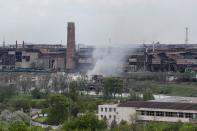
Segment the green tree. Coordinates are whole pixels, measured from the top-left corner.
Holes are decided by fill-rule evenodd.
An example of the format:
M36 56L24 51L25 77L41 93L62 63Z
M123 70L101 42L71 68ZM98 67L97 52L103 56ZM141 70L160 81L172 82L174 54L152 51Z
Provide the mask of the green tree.
M11 97L12 96L16 95L16 89L15 85L11 84L9 85L2 83L0 83L0 102L2 102L6 99Z
M40 92L41 91L37 88L35 88L35 89L31 91L31 93L32 97L36 99L40 99L44 97L44 93Z
M68 110L69 104L68 99L64 96L60 94L51 94L49 95L47 100L49 105L48 114L47 121L51 124L55 124L57 125L63 123L68 116Z
M104 81L104 88L103 90L104 98L108 99L113 97L114 99L115 97L115 95L118 94L122 94L123 90L123 80L119 78L109 77L111 78L106 78Z
M148 91L143 92L143 100L154 100L154 97L151 91L147 90Z
M23 112L28 112L30 108L31 102L31 97L27 96L17 96L13 97L9 100L7 104L11 107L15 109L13 110L19 110L23 109L25 111Z
M70 115L74 116L72 117L77 117L78 114L80 109L79 105L75 102L70 102Z
M129 125L126 121L121 121L119 125L118 125L114 128L112 128L112 131L133 131Z
M130 94L129 99L132 100L141 100L143 98L140 97L140 93L134 91L130 91Z
M69 94L68 94L70 98L74 101L77 101L79 93L78 92L78 83L76 81L72 81L71 83L70 81L69 88Z
M22 76L22 78L17 81L18 85L18 87L22 92L20 93L29 94L30 92L30 90L33 84L33 83L30 76Z
M84 130L95 131L101 129L105 129L106 127L106 125L104 121L98 120L97 116L93 113L87 113L85 114L80 116L76 118L72 118L71 120L65 122L63 128L63 129L67 131L76 130Z
M25 123L17 121L17 122L12 123L9 127L9 131L29 131L28 127L25 125Z

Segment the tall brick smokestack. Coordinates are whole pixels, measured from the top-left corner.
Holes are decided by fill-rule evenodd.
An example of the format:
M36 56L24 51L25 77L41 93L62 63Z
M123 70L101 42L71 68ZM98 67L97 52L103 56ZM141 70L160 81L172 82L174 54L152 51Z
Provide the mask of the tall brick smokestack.
M74 58L75 54L75 26L74 22L68 22L67 31L67 45L66 60L66 69L69 70L74 70L75 66L75 62Z

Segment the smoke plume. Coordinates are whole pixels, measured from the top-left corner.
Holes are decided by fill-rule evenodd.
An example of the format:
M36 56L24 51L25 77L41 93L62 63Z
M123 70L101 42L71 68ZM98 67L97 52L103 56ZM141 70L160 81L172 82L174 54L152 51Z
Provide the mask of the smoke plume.
M94 52L93 57L95 61L95 65L93 69L89 71L88 71L87 75L89 76L96 75L102 75L106 77L111 76L116 76L120 75L123 71L123 67L125 63L125 59L127 55L131 53L132 49L130 48L124 48L112 47L114 48L109 47L107 48L96 48Z

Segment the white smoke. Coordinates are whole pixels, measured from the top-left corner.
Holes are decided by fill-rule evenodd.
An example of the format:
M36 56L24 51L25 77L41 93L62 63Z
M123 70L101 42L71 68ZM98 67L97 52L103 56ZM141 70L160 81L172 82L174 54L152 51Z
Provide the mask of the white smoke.
M102 75L107 77L108 76L116 76L120 75L123 71L123 66L125 63L125 59L126 55L127 55L131 52L131 48L120 48L116 47L111 48L110 47L106 48L96 48L94 52L93 57L95 61L95 65L93 69L89 71L88 71L87 75L89 76L96 75Z

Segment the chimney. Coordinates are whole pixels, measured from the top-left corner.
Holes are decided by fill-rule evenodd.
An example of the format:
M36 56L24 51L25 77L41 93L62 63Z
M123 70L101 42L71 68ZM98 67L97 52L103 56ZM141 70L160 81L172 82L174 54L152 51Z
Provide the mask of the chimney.
M153 40L152 47L152 51L154 54L155 50L155 42Z
M185 29L185 44L188 44L189 40L188 35L189 28L187 26Z
M25 42L23 41L22 47L25 48Z
M67 29L67 44L66 59L66 69L69 70L74 70L75 66L75 58L74 60L75 54L75 49L76 51L75 46L75 23L73 22L68 22Z
M5 48L5 36L3 39L3 48Z
M16 39L16 49L18 47L18 43Z

